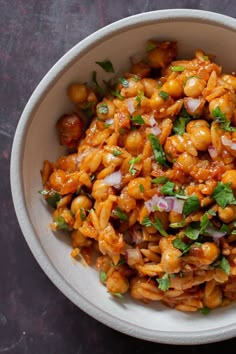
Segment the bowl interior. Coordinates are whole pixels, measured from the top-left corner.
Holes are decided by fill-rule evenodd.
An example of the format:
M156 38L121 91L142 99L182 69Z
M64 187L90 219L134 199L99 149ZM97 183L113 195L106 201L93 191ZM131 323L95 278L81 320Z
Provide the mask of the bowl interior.
M217 62L223 65L223 71L228 72L235 70L236 52L232 50L236 41L236 31L232 28L223 27L223 21L220 25L215 24L212 16L208 24L206 20L207 16L196 16L183 19L181 14L174 19L174 11L171 16L161 16L157 14L139 16L136 20L125 21L126 26L122 30L112 25L91 36L71 50L68 54L57 63L41 83L33 95L23 114L15 135L12 158L11 171L12 192L17 215L24 234L29 245L37 260L51 279L71 300L85 311L97 319L116 329L137 337L153 341L176 344L203 343L225 339L232 335L232 329L235 324L235 306L213 311L208 317L197 313L181 313L158 304L144 305L129 298L122 302L114 300L100 283L97 272L90 268L74 262L70 256L71 248L68 236L62 233L55 235L50 229L51 213L37 192L42 189L40 173L43 160L47 159L53 161L64 152L59 145L55 128L55 122L63 114L69 112L73 109L66 95L66 89L69 83L76 81L83 82L90 81L92 72L96 69L98 81L111 79L113 74L106 73L94 63L109 58L115 67L115 76L128 68L130 57L145 52L145 44L148 39L152 38L160 40L178 40L179 58L192 58L195 50L201 48L208 54L215 54Z

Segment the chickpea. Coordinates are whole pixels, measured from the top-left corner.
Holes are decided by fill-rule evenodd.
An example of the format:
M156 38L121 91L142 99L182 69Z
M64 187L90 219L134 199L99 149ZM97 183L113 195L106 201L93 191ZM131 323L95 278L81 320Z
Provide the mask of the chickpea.
M213 309L220 306L222 302L223 298L223 296L221 288L219 286L215 286L212 292L206 296L204 296L203 300L204 306L208 307L209 308Z
M108 279L106 284L108 291L114 293L118 293L123 294L128 291L129 287L129 283L128 280L117 271L114 271L110 277Z
M50 189L51 188L55 190L55 191L60 192L60 191L66 182L67 180L67 175L65 171L61 170L56 170L50 175L49 180Z
M194 77L189 77L186 81L184 87L184 94L187 96L195 98L199 97L201 95L203 90L206 85L206 84L205 80L204 80L199 77L198 77L192 76Z
M206 242L202 244L201 248L203 252L204 256L204 262L205 264L209 264L213 263L216 260L219 255L220 251L218 247L215 243L211 242Z
M92 241L93 240L89 239L82 234L79 230L73 230L71 234L72 240L72 245L74 248L77 247L87 247L91 245Z
M71 204L71 210L75 215L76 213L76 212L82 208L83 209L87 210L91 208L92 207L92 203L90 199L86 196L84 195L80 195L73 199L73 200Z
M236 206L232 205L230 206L226 206L224 209L221 207L218 208L218 215L222 222L223 221L225 223L229 223L235 220L236 220Z
M226 94L218 98L213 99L209 104L209 109L210 111L212 116L213 116L212 112L218 107L220 108L222 113L225 114L227 119L229 120L231 119L234 112L234 108L235 108L231 98L229 94Z
M75 152L74 154L70 154L66 156L62 156L57 159L55 166L58 170L59 169L69 172L75 172L77 169L77 158L78 156Z
M103 101L97 104L96 109L96 113L98 118L104 120L111 118L113 118L116 110L115 107L114 103L112 101L105 99Z
M157 81L151 78L146 78L142 79L142 81L144 85L144 92L146 97L150 98L153 94L153 93L157 91L157 87L158 87Z
M226 183L230 183L230 187L233 189L236 189L236 170L228 170L223 174L222 178L222 182L226 184Z
M164 272L171 273L177 273L180 271L181 267L181 260L180 255L181 257L181 251L177 249L173 249L169 248L162 253L161 260L161 265Z
M192 170L194 165L195 166L197 164L198 160L198 158L189 154L190 153L185 152L181 154L178 157L176 162L180 165L181 169L187 174L189 174Z
M170 79L162 86L162 90L166 92L172 97L176 99L180 98L182 96L183 92L183 88L181 83L176 79Z
M179 156L179 154L185 151L184 144L184 139L182 136L178 135L174 135L169 137L168 137L164 146L164 149L168 160L171 162Z
M78 83L74 83L69 86L67 91L68 93L68 95L72 102L77 103L81 103L87 100L88 92L88 90L85 84Z
M212 142L210 129L208 127L207 122L206 122L202 120L191 121L187 126L187 131L190 135L190 136L192 143L197 150L202 151L206 151L211 143Z
M96 180L93 185L92 192L92 196L98 201L104 201L108 198L110 194L114 194L113 193L112 187L108 186L107 184L102 181L104 180Z
M146 191L151 189L151 179L147 177L146 178L142 177L138 177L130 181L128 185L128 195L133 198L136 199L144 199L145 190ZM141 185L141 189L140 187Z
M155 92L151 95L150 102L151 107L153 110L157 110L163 107L163 100L159 94L159 92L155 91L157 92Z
M236 93L236 77L232 75L226 74L227 75L223 75L222 74L221 79L224 81L228 84L233 87L233 88Z
M57 129L59 134L59 140L61 145L65 145L69 148L76 148L78 144L78 142L82 135L83 131L83 121L76 113L68 115L64 115L57 121L56 126Z
M149 76L151 69L149 65L141 61L137 63L132 65L131 69L131 73L135 75L137 75L142 78L147 78L145 77Z
M154 49L149 51L148 54L148 59L149 63L152 68L163 68L169 65L173 59L176 55L177 49L176 42L171 42L168 41L160 43L150 42L150 44L154 44L155 48Z
M122 161L119 157L117 157L112 154L108 152L104 152L102 158L102 162L105 167L107 167L111 165L112 164L116 166L120 165Z
M143 151L144 143L144 139L142 134L138 130L134 130L134 131L127 132L129 133L125 136L124 141L124 145L127 151L133 155L137 156L138 155Z
M178 213L174 212L176 211L171 210L169 213L169 222L172 223L177 223L182 221L183 219L182 220L182 215Z
M121 193L118 199L118 207L126 212L130 212L130 211L135 209L136 207L136 201L135 199L130 197L128 193L128 186L127 186L123 188Z

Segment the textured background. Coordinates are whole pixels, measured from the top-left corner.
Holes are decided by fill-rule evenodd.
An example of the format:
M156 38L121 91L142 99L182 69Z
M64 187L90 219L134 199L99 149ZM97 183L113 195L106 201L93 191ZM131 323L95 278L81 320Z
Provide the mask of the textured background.
M18 354L85 354L166 353L196 353L201 350L203 354L217 350L231 353L235 353L236 338L214 344L195 346L172 346L147 342L126 336L101 324L81 311L62 295L41 270L32 255L23 237L15 216L11 196L9 178L10 152L15 130L23 108L36 86L49 69L62 55L79 41L100 28L112 22L131 15L152 10L172 8L188 8L209 10L236 17L236 8L235 1L209 0L196 1L148 0L7 0L0 0L0 226L0 353Z

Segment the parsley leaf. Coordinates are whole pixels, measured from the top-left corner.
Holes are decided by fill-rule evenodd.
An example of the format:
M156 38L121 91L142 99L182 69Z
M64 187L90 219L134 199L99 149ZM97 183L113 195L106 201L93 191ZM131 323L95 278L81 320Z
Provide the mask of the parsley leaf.
M143 91L139 91L138 94L135 99L137 103L137 107L140 107L142 100L144 97L144 92Z
M211 309L207 307L203 307L203 308L198 309L198 313L199 312L204 315L206 315L210 313Z
M97 108L99 113L102 114L107 114L109 111L108 107L106 102L102 102L104 103L99 104Z
M115 148L112 153L114 156L118 156L122 154L123 153L119 150Z
M94 71L92 73L92 80L95 85L95 90L98 94L98 95L102 97L103 95L104 97L105 91L98 83L97 78L97 73L98 72Z
M190 249L191 245L187 244L184 242L179 238L175 238L172 242L173 246L181 251L186 253L189 249Z
M145 123L144 120L141 115L136 115L132 117L131 116L131 121L136 124L141 125Z
M156 280L159 284L158 288L163 291L164 291L164 292L168 290L171 284L168 273L165 273L162 278L158 279L157 277Z
M140 156L136 157L135 157L128 161L128 162L130 165L129 172L131 175L135 175L136 173L136 169L134 167L135 164L140 162L141 158Z
M151 180L151 183L157 184L160 185L158 184L163 184L168 181L168 178L165 176L162 176L158 177L154 179Z
M71 229L70 227L66 222L64 218L65 217L63 217L59 215L57 216L56 216L54 220L57 225L57 227L59 230L70 231Z
M178 66L172 66L171 68L172 72L181 72L185 70L185 67L184 67L180 65Z
M99 62L100 61L96 61L96 65L97 63L104 71L114 73L114 70L113 65L110 60L106 60Z
M184 201L183 212L184 215L187 215L200 208L200 202L197 196L195 195L191 195L189 198Z
M124 300L124 295L120 293L115 292L111 292L109 291L110 294L122 300L123 298Z
M154 222L151 221L148 216L145 216L142 222L141 221L141 225L143 225L147 227L148 227L152 226L156 228L162 236L168 236L168 235L164 228L163 227L162 223L155 215L154 218Z
M99 273L99 278L102 283L104 283L107 279L107 275L102 269Z
M129 81L126 79L122 77L117 80L122 84L123 87L128 88L129 86Z
M111 94L116 97L123 101L124 99L124 98L120 93L118 89L114 90L116 91L111 91Z
M191 117L178 117L175 121L173 125L173 132L178 135L183 135L185 131L186 124L191 120Z
M157 44L153 42L148 42L147 44L146 51L151 51L156 48L157 48Z
M223 184L225 183L219 182L218 183L213 192L212 196L217 203L219 205L223 208L224 208L229 204L235 201L234 195L229 183Z
M159 164L163 166L167 166L167 160L163 149L162 146L159 141L157 137L153 134L148 134L148 136L147 136L151 144L153 150L154 156L156 160Z
M60 200L61 199L61 195L59 193L52 190L43 190L38 192L45 197L45 199L50 206L51 206L55 209L57 208L57 204Z
M139 184L139 189L142 194L144 192L144 188L143 184Z
M199 230L197 229L195 229L190 226L189 226L184 230L184 234L189 238L193 240L197 240L197 239L199 235Z

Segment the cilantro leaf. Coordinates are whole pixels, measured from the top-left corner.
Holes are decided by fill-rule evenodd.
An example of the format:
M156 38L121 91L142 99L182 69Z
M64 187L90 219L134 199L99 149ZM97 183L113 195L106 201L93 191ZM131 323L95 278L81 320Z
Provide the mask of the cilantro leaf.
M109 291L109 293L115 297L116 297L122 300L124 299L124 295L120 293L114 292Z
M145 123L144 120L141 115L136 115L132 117L131 116L131 121L136 124L141 125Z
M166 182L160 190L161 193L165 195L174 196L175 194L175 192L173 190L175 186L175 184L173 182L169 181L167 182Z
M43 190L38 192L45 197L45 199L49 205L53 207L55 210L57 207L57 205L61 198L61 196L58 192L51 190Z
M70 226L66 223L66 220L61 216L59 215L55 217L54 221L57 225L57 228L60 230L69 231L71 230Z
M190 249L191 245L187 244L181 240L181 239L177 237L178 238L175 238L172 242L173 246L181 251L186 253L189 249Z
M169 98L169 94L168 93L164 91L161 91L157 94L165 101Z
M144 192L144 188L143 184L139 184L139 189L142 194Z
M100 270L99 274L99 278L102 283L104 283L107 279L107 274L102 270Z
M219 265L219 268L223 271L228 275L230 274L230 265L227 259L223 256Z
M126 79L122 77L117 80L122 84L123 87L128 88L129 86L129 81Z
M224 208L229 204L235 201L234 195L229 183L223 184L225 183L219 182L218 183L213 192L212 196L217 203L219 205L223 208Z
M199 230L191 227L192 226L188 226L184 231L184 234L189 238L193 240L197 240L197 239L199 235Z
M136 173L136 169L134 167L135 164L140 162L141 158L140 156L136 157L135 157L128 161L128 162L130 165L129 172L131 175L135 175Z
M121 209L118 207L116 207L113 211L113 215L123 221L128 221L128 217L126 213Z
M207 307L203 307L203 308L198 309L198 313L199 312L204 315L206 315L210 313L211 309Z
M113 156L118 156L122 154L123 153L119 150L115 148L114 147L113 153L112 151Z
M143 225L147 227L148 227L152 226L156 228L162 236L168 236L168 235L164 228L163 227L162 223L155 215L154 218L154 222L151 221L148 216L145 216L141 223L141 225Z
M185 70L185 67L184 67L180 65L178 66L172 66L171 68L172 72L181 72Z
M171 284L168 273L165 273L162 278L158 279L157 277L156 280L157 281L159 285L158 288L163 291L164 291L164 292L168 290Z
M158 184L156 185L163 184L168 181L168 178L165 176L162 176L158 177L154 179L151 180L151 183Z
M99 113L102 114L107 114L109 111L108 107L106 102L102 102L104 103L99 104L97 108Z
M143 91L139 91L138 94L135 99L137 103L137 107L140 107L142 100L144 97L144 92Z
M189 198L184 201L183 212L184 215L187 215L200 208L200 202L197 196L195 195L191 195Z
M212 115L215 119L216 122L220 123L220 126L223 130L231 132L235 132L236 130L236 128L230 126L231 122L231 121L227 119L225 114L222 112L220 107L218 106L213 110L212 111Z
M173 128L173 132L177 135L183 135L185 133L185 129L186 125L191 119L191 117L179 117L174 121Z
M148 134L148 136L147 136L151 144L153 150L154 156L156 160L159 164L163 166L167 166L167 160L163 149L162 146L159 141L157 137L153 134Z
M114 69L113 65L110 60L105 60L103 61L96 61L96 65L97 63L104 71L114 73Z

